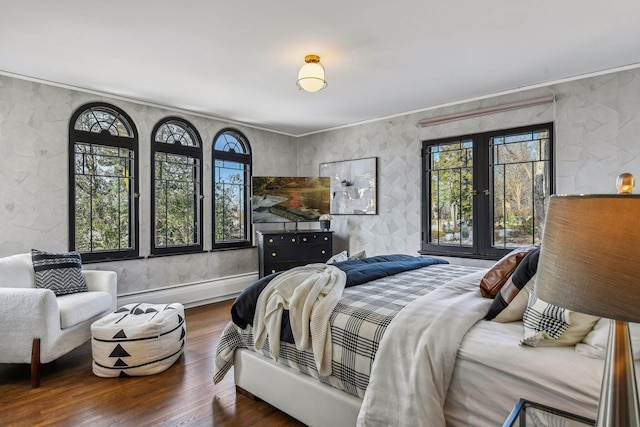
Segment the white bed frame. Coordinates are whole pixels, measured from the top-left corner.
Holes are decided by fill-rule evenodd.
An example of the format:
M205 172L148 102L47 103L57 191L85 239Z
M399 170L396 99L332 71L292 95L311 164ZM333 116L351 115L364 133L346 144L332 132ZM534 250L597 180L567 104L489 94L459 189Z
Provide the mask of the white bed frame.
M266 402L310 426L355 426L358 414L362 403L362 399L322 383L313 378L247 349L236 349L234 359L234 377L236 386L241 393L246 392Z

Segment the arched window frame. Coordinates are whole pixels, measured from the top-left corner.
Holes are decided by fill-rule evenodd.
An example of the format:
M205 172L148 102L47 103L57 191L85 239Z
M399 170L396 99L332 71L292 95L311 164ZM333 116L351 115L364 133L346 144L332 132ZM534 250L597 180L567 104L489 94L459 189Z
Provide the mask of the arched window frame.
M203 164L202 141L200 135L194 126L186 120L178 117L168 117L159 121L153 129L151 136L151 186L150 190L151 196L151 252L155 255L177 254L199 252L203 250L203 171ZM156 159L157 154L163 154L179 156L192 163L193 171L193 208L193 241L189 242L159 245L156 236L158 232L158 211L157 207L159 202L156 197L156 185L158 181ZM183 134L179 135L171 135L172 142L162 142L157 139L157 133L164 125L173 125L182 128Z
M71 118L69 124L69 248L73 251L77 250L81 253L83 261L104 261L139 257L139 219L138 134L134 122L121 108L105 103L89 103L78 108ZM89 163L100 158L99 153L117 149L117 158L124 167L122 175L118 175L118 167L113 168L114 174L109 178L115 178L125 186L126 191L118 193L118 202L119 210L126 208L127 214L109 219L113 223L126 221L126 235L120 236L117 246L102 248L96 247L94 238L93 219L99 220L99 210L94 202L94 186L91 184L88 220L90 230L86 245L78 245L76 238L78 223L77 207L78 185L78 177L87 176L93 183L97 174L91 173ZM81 119L85 113L94 118L89 129L76 128L76 124L81 125ZM103 120L111 114L110 122ZM126 192L126 199L121 199L122 194Z
M214 137L212 147L212 190L213 194L212 201L212 246L213 250L250 247L252 245L251 232L251 191L252 159L251 148L248 140L244 134L236 129L226 128L219 131ZM244 206L240 213L243 232L241 236L230 237L223 235L220 239L216 237L220 235L218 228L216 201L220 196L217 191L217 180L225 164L230 165L236 164L238 168L242 167L242 183L240 187L243 194L241 196ZM243 152L235 151L239 149Z

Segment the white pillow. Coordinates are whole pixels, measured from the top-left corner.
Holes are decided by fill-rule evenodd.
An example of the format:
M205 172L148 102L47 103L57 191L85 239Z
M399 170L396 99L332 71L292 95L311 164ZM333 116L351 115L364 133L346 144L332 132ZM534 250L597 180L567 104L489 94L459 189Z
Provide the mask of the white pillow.
M346 250L332 256L326 263L327 264L331 264L339 262L347 261L348 259L348 255Z
M503 323L507 323L521 320L526 309L527 308L530 292L535 283L535 274L517 294L505 309L500 312L492 321Z
M575 351L578 353L588 357L604 359L605 357L611 320L603 318L598 321L594 327L582 340L582 342L576 344ZM628 323L630 333L633 356L634 360L640 360L640 323Z

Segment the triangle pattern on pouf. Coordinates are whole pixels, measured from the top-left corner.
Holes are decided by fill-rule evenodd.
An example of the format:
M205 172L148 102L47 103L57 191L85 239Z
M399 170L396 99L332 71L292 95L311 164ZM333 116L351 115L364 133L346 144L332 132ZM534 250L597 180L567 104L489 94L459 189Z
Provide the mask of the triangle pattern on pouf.
M124 331L124 330L121 329L120 331L116 333L113 337L114 339L117 338L127 338L127 336Z
M115 362L114 366L128 366L122 359L118 358L119 359Z
M131 376L127 374L123 371L120 371L119 377L129 377Z
M145 311L139 308L136 308L133 312L132 314L138 315L145 314Z
M186 331L184 327L183 326L181 334L180 339L183 339L185 337L186 333Z
M183 317L178 314L179 323L180 325L183 321L184 320Z
M154 308L149 308L144 312L147 313L157 312L159 311Z
M128 312L129 312L129 309L125 306L126 307L121 307L121 308L115 311L115 313Z
M129 357L131 356L119 343L114 349L109 356L110 357Z

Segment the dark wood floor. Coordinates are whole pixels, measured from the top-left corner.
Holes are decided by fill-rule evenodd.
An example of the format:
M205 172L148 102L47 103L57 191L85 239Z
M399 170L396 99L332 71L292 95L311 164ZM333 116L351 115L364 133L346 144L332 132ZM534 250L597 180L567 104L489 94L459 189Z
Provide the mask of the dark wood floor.
M91 349L90 341L55 361L43 366L41 386L35 390L30 387L29 365L0 364L0 426L241 426L302 426L299 422L267 404L236 393L231 370L220 384L214 385L212 379L215 350L222 331L230 318L229 311L232 301L228 301L186 310L187 340L185 352L175 364L163 373L150 376L126 378L101 378L93 375L91 367Z

